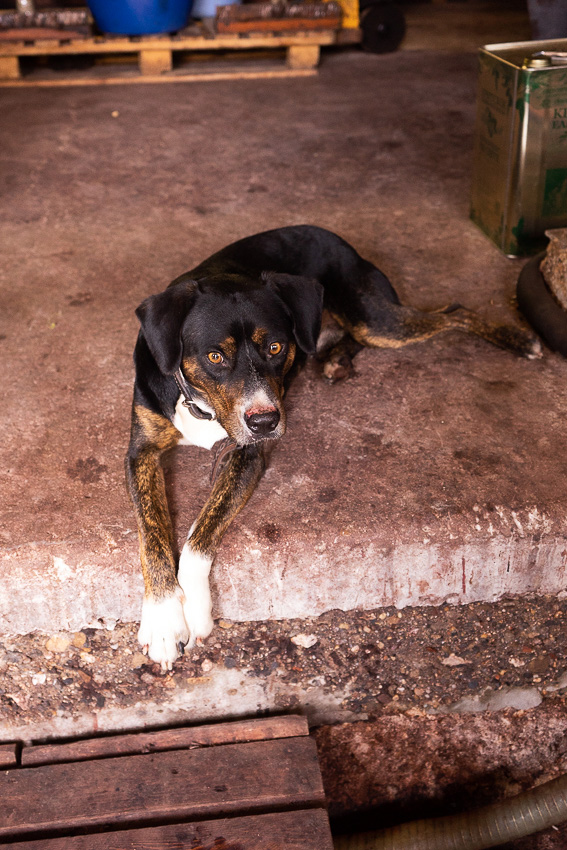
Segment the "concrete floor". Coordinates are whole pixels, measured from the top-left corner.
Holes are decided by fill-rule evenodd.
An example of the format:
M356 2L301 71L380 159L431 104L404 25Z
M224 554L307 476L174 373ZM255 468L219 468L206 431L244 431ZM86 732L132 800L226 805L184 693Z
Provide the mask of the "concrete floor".
M429 308L458 300L494 319L519 322L512 299L521 261L506 259L468 220L476 65L473 54L411 52L378 57L352 50L326 55L319 77L303 80L51 90L0 89L0 159L3 185L0 341L3 366L3 440L0 450L1 511L0 634L56 631L137 620L141 591L134 523L123 485L122 460L128 437L132 377L131 354L137 330L133 309L144 297L230 240L269 227L308 221L337 231L390 275L404 300ZM564 592L567 524L564 509L567 363L546 350L543 361L527 362L472 339L454 334L402 351L362 352L354 379L334 388L321 382L312 367L301 376L290 395L290 428L254 498L227 534L213 570L215 615L232 621L315 616L327 610L492 601L508 594ZM210 459L204 450L186 449L169 458L168 483L179 537L184 536L207 492ZM198 707L188 707L183 718L201 719Z

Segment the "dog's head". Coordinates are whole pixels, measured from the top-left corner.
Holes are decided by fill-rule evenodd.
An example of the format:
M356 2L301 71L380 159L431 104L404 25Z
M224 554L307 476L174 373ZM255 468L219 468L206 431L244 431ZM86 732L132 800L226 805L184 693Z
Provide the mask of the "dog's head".
M322 316L323 288L316 280L282 274L266 273L256 280L230 275L216 276L197 281L181 276L163 292L145 299L136 311L148 346L163 375L173 375L180 367L187 381L210 409L231 438L239 445L246 445L259 440L279 438L285 431L286 419L283 405L284 379L294 362L298 348L308 354L315 352Z

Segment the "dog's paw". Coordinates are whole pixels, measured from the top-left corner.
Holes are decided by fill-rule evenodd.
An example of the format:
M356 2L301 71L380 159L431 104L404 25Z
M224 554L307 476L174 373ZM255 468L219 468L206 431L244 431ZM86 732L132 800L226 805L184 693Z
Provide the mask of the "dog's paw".
M353 377L355 373L354 366L350 357L345 354L339 354L325 361L323 367L323 376L331 383L335 383Z
M212 603L209 585L209 575L212 562L212 558L202 554L193 549L188 540L184 546L179 560L178 581L183 591L185 599L183 606L184 617L190 632L189 647L194 646L196 642L202 642L213 630Z
M140 628L138 634L138 639L144 651L152 661L159 663L164 671L172 669L173 665L179 654L178 644L184 645L188 642L190 634L183 612L183 592L180 587L172 595L160 600L144 598Z
M529 359L541 359L543 356L543 350L541 342L538 338L532 336L526 346L525 356Z

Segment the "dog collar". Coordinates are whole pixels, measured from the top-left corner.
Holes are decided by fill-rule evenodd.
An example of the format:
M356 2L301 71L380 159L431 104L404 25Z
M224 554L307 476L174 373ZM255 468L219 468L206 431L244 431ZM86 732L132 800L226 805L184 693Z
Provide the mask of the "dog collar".
M182 404L186 407L195 418L205 420L211 420L215 418L214 415L201 409L197 404L190 386L186 380L180 368L174 373L174 379L183 398Z

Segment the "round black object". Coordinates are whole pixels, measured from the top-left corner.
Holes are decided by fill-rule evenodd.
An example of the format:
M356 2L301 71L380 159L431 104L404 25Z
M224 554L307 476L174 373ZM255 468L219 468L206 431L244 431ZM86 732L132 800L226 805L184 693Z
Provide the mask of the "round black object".
M362 30L362 48L374 53L385 53L395 51L399 46L405 34L406 28L405 16L402 10L393 3L382 3L370 0L360 0L360 26Z
M545 256L545 252L530 259L522 269L517 284L517 298L519 308L536 332L541 336L551 349L567 357L567 311L562 308L551 293L540 270L540 264Z

